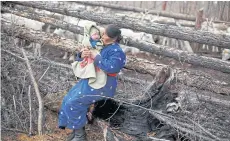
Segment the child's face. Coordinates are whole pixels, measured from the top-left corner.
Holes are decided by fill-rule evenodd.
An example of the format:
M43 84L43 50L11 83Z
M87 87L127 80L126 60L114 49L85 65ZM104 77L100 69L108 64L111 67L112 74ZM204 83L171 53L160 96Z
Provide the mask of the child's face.
M91 35L91 38L94 40L99 40L100 38L100 37L99 33L95 33Z

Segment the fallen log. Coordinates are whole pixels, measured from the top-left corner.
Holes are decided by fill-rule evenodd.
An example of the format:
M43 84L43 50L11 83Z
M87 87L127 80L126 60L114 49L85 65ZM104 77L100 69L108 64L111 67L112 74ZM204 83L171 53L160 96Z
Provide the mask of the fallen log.
M58 20L54 18L50 18L53 16L51 14L50 16L48 15L44 16L44 14L41 14L37 12L32 9L27 8L29 7L19 8L25 10L23 11L17 10L7 7L2 7L1 11L2 10L4 12L9 13L26 18L34 20L48 24L49 24L57 28L61 28L65 30L68 30L74 33L81 34L83 35L83 28L64 21Z
M65 50L71 52L75 51L77 49L76 46L78 46L76 42L69 40L71 39L66 39L58 36L54 36L47 34L43 32L37 31L23 27L18 26L16 25L12 25L10 22L2 21L2 32L6 33L10 36L12 36L27 40L33 42L40 43L38 44L53 46L64 49Z
M215 46L225 48L229 48L230 50L230 36L226 35L216 35L212 33L204 31L196 31L189 29L176 27L176 26L165 25L153 23L144 22L137 20L134 19L127 16L123 16L111 15L111 13L108 17L107 14L99 14L91 12L83 11L68 11L68 9L60 7L56 4L53 4L53 7L50 7L50 6L40 2L16 2L16 1L12 3L15 3L20 5L29 6L35 8L42 9L53 12L65 15L93 21L103 24L111 24L111 23L115 24L120 27L127 28L152 34L157 35L159 35L182 40L186 40L192 42L196 42L202 44L214 45ZM54 8L54 7L58 7L58 8Z
M229 83L230 81L228 82L221 81L206 73L200 71L186 70L181 69L177 68L174 68L177 74L177 76L176 77L178 82L182 83L191 87L195 87L198 89L206 90L209 91L220 94L226 95L230 95L230 90ZM127 62L125 66L125 68L132 70L134 70L140 73L147 73L155 77L156 73L164 67L167 67L167 65L159 64L157 64L154 62L149 61L145 59L135 58L128 56ZM224 74L223 73L224 77L229 77L229 74Z
M160 55L162 55L168 57L173 58L179 61L184 62L198 66L201 66L207 68L216 70L227 73L230 73L230 63L228 62L213 58L202 56L197 55L197 54L185 52L177 49L155 44L150 44L142 41L136 42L132 40L130 40L128 44L130 45L128 46L134 46L140 49L141 50L155 54Z
M162 24L172 25L177 26L178 23L183 27L195 27L195 24L194 23L190 23L178 22L179 23L175 22L176 21L172 22L174 21L169 21L165 19L155 19L157 20L153 20L152 22Z
M195 65L204 67L216 70L227 73L230 73L230 63L226 61L223 61L218 59L201 56L192 53L188 53L180 50L168 47L155 44L151 44L144 42L140 41L138 42L130 39L129 44L130 46L134 46L144 51L159 55L163 55L172 58L176 59L176 60L188 63ZM2 26L3 32L7 33L8 35L12 35L35 42L37 42L41 44L53 45L57 47L71 51L76 50L78 45L76 44L72 41L68 39L66 39L57 37L48 38L52 36L43 32L33 31L28 29L15 26L2 22ZM63 39L63 42L59 42L62 40L60 39Z

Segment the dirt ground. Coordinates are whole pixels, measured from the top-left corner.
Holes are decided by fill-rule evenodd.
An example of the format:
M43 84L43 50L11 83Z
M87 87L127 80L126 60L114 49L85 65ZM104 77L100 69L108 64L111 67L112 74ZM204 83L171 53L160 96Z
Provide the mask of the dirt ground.
M18 133L11 131L6 131L2 132L2 141L65 141L67 137L67 136L73 131L68 129L64 130L57 128L57 123L58 125L57 118L58 118L57 114L51 111L47 110L46 113L45 131L44 135L40 136L36 135L37 136L29 136L28 134L22 133ZM103 135L101 128L95 124L89 124L86 126L86 130L87 136L88 141L103 141L104 138Z

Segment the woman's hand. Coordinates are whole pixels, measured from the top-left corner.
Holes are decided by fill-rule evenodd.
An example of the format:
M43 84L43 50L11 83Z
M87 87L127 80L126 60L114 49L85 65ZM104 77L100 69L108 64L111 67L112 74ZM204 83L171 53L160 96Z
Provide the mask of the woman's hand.
M81 50L82 54L81 53L81 58L90 57L91 55L91 50L90 52L89 48L85 47L87 48L84 48Z

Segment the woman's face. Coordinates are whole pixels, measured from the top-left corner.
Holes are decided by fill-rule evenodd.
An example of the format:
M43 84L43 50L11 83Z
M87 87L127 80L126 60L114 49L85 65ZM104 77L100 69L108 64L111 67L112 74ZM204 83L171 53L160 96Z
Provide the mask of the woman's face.
M115 39L110 38L106 33L105 29L103 32L102 39L103 43L106 45L110 44L115 42Z

